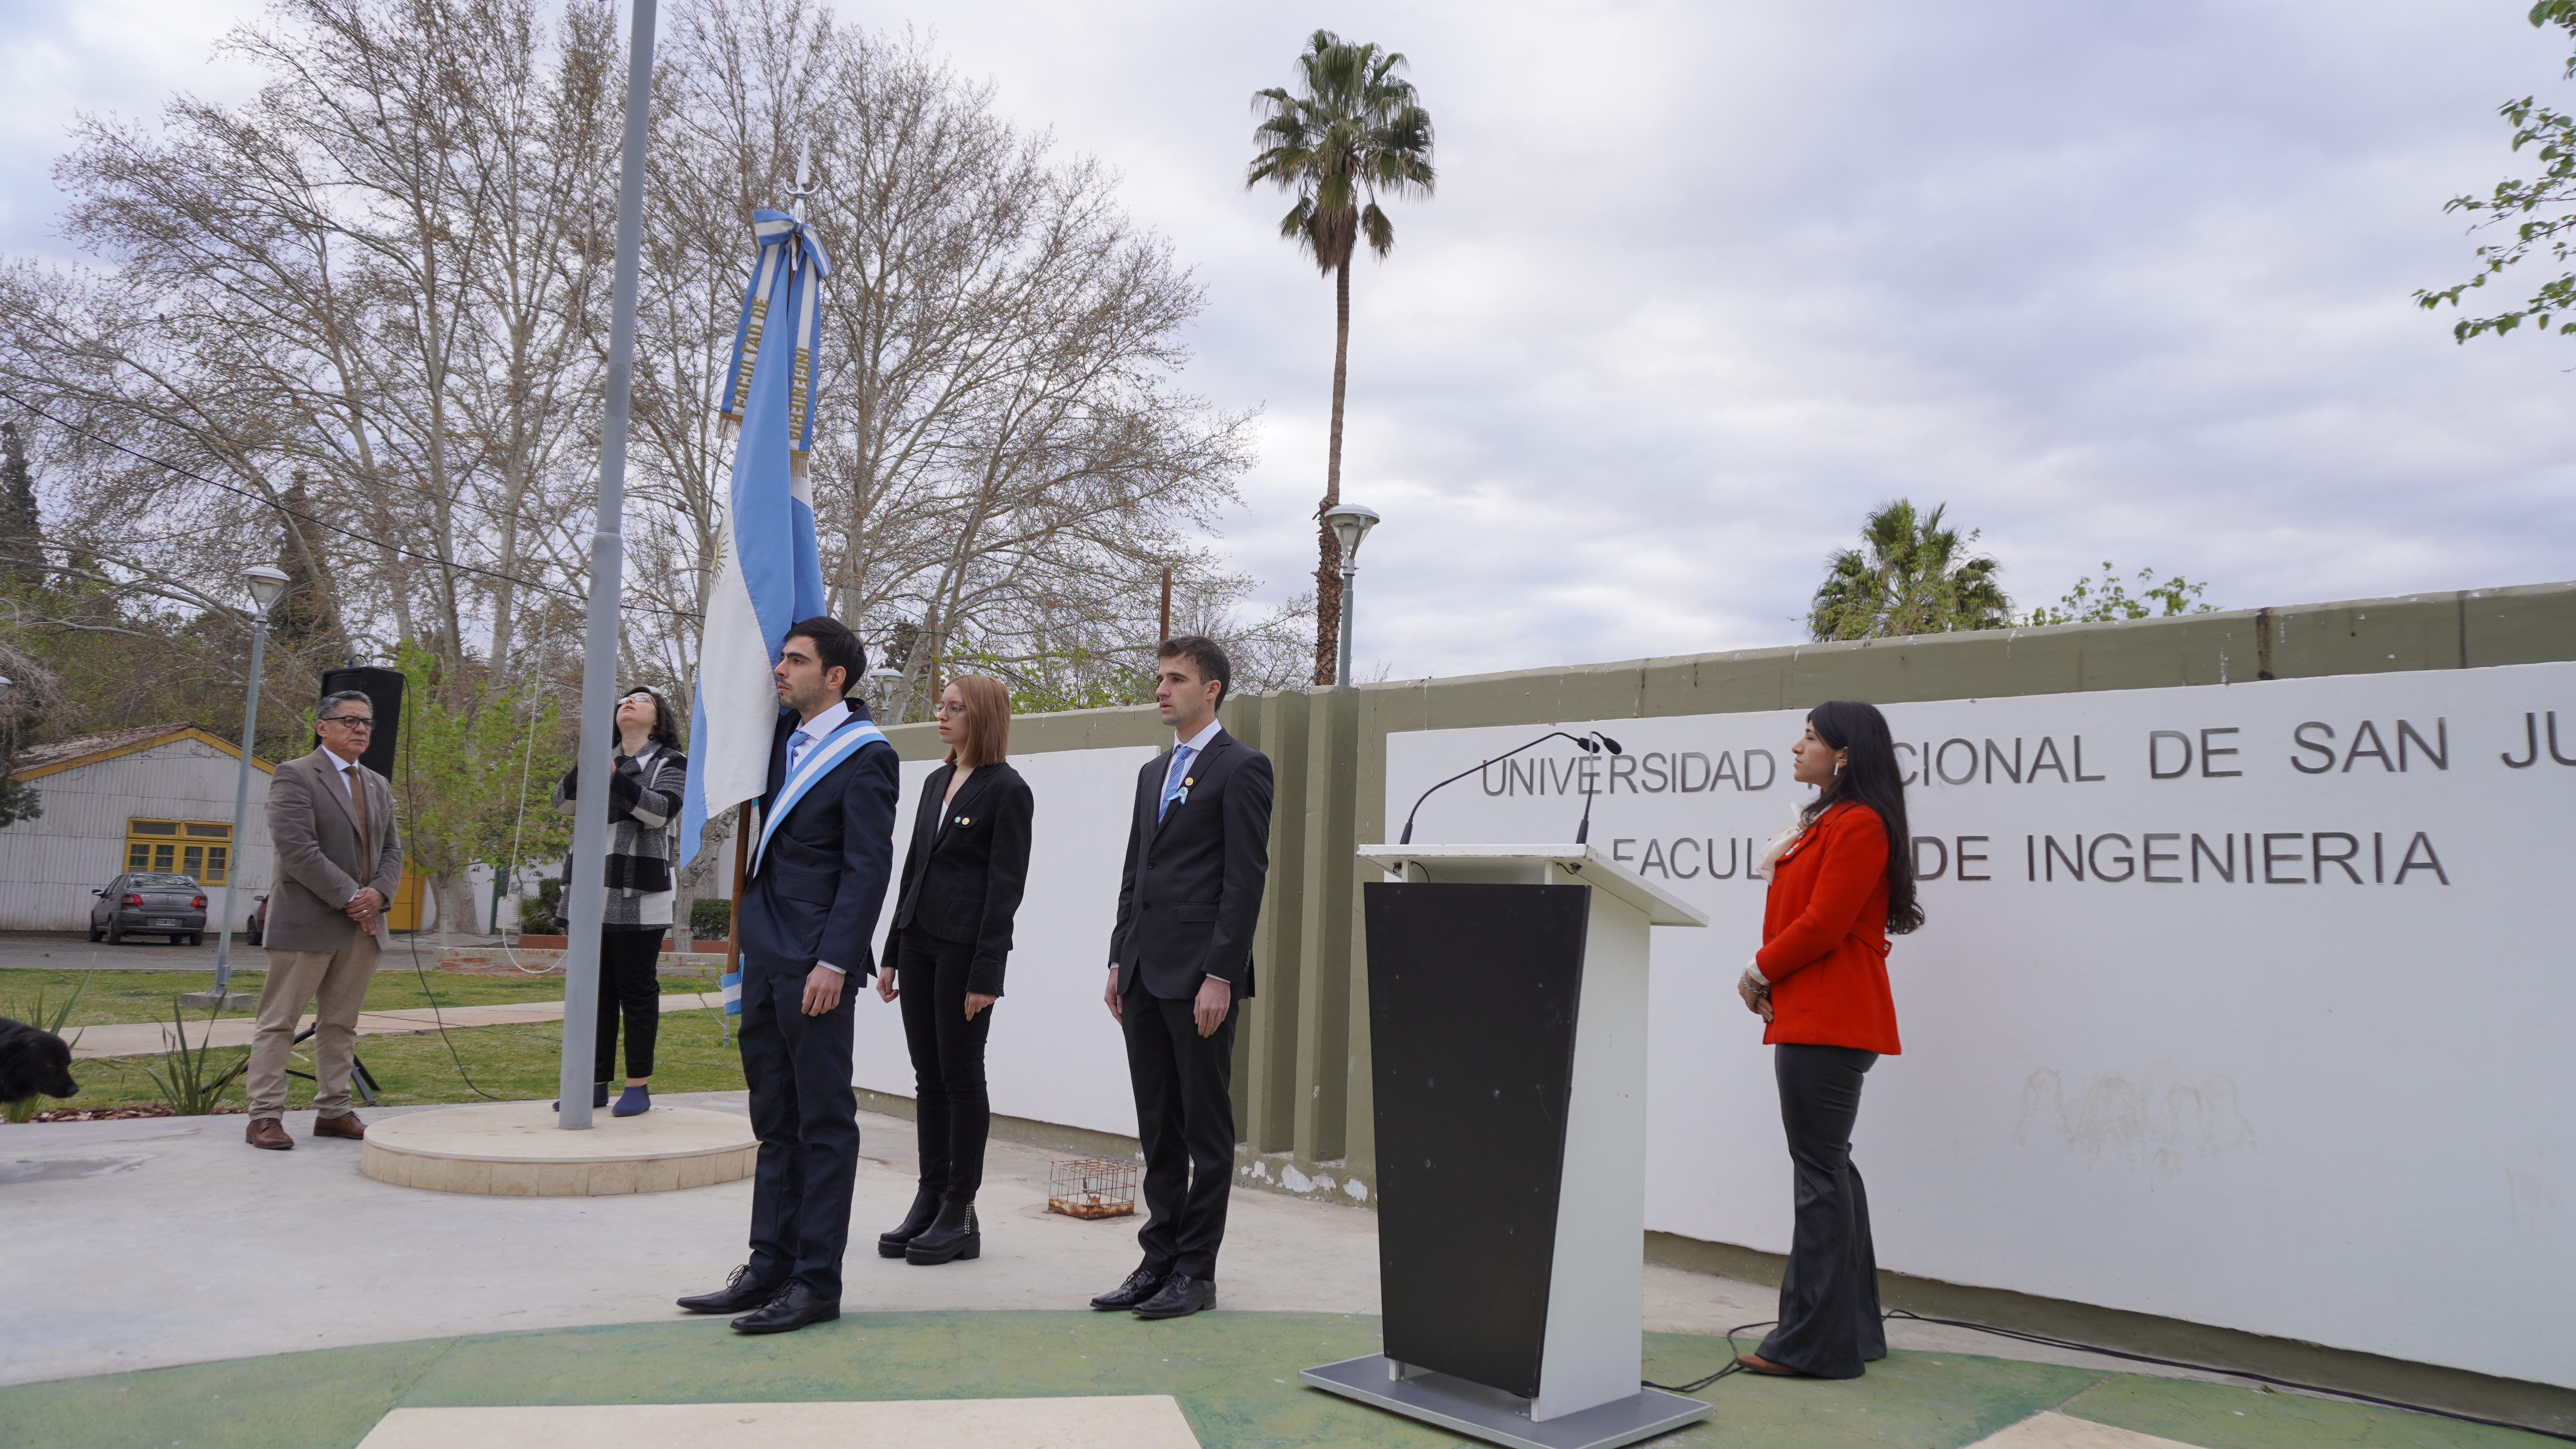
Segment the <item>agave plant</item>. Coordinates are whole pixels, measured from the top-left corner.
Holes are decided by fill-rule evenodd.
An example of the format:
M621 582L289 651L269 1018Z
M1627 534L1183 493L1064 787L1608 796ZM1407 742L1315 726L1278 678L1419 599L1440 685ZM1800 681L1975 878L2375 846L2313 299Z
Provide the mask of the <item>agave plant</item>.
M211 1027L220 1008L209 1008L205 1033L192 1049L187 1037L182 1009L174 997L174 1033L164 1035L173 1047L163 1059L169 1074L147 1065L146 1072L177 1115L208 1115L216 1109L233 1084L247 1070L247 1048L210 1078Z
M85 972L78 980L70 994L49 1016L46 998L40 989L28 1022L58 1036L72 1014L90 979ZM0 1105L0 1117L13 1124L30 1122L42 1105L42 1098L30 1097L23 1100ZM76 1045L81 1034L76 1031L67 1043Z

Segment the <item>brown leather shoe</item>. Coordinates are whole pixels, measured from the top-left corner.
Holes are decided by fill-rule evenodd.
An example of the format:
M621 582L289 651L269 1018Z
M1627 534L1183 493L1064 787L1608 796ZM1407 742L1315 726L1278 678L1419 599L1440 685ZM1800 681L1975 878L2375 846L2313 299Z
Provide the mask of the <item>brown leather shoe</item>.
M295 1144L278 1119L255 1119L246 1124L245 1141L254 1147L271 1150L291 1150Z
M318 1118L312 1132L316 1137L337 1137L352 1140L362 1140L365 1134L364 1124L353 1111L336 1116Z

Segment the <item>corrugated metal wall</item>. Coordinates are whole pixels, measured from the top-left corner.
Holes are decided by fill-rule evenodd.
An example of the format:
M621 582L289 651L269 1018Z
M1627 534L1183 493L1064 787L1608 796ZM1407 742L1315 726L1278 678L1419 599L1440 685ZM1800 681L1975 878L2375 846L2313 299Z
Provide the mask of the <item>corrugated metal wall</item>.
M128 819L151 818L230 822L238 763L236 757L196 739L182 739L36 779L45 806L42 818L0 829L0 930L81 930L87 927L91 890L103 886L122 869ZM264 815L268 774L254 767L237 856L241 872L236 881L237 914L247 916L249 894L267 888L273 859Z

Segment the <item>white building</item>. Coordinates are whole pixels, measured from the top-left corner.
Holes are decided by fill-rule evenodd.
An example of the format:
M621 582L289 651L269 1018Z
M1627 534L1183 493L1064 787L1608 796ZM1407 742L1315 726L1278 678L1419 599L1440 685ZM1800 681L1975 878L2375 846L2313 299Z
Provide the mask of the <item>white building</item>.
M42 795L42 817L0 828L0 930L84 931L94 902L90 893L128 869L175 870L218 888L237 867L234 916L248 917L254 893L268 888L272 857L264 814L271 764L254 756L240 842L231 839L239 752L233 745L188 722L104 732L57 741L21 751L13 779L35 782ZM210 907L221 909L220 892L210 889Z

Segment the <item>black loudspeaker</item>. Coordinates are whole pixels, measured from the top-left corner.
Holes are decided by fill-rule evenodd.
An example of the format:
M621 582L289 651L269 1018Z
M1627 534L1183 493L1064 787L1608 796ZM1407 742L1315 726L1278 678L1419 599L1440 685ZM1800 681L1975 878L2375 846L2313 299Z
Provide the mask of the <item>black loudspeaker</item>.
M406 679L399 671L374 667L351 667L326 671L321 678L322 696L353 690L366 694L371 699L376 726L359 763L388 780L396 778L397 744Z

